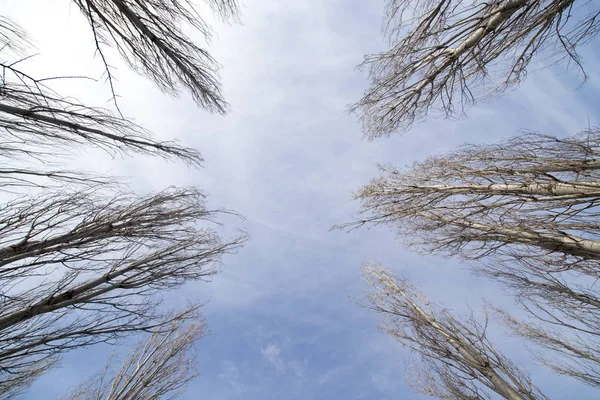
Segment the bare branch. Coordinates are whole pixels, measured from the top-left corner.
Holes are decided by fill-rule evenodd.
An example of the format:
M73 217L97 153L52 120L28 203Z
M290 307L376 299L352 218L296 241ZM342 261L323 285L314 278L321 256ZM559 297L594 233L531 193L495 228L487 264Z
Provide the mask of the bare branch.
M196 102L204 108L221 113L226 112L227 104L223 98L217 76L217 64L207 51L199 47L182 32L181 24L187 24L209 38L211 33L210 28L195 10L190 0L73 0L87 18L93 31L97 50L105 65L107 79L113 88L113 74L103 52L103 47L115 47L129 66L139 73L151 78L160 89L172 95L176 94L180 85L188 89ZM238 14L239 10L236 0L210 0L210 7L223 18L234 17Z
M505 320L515 333L557 353L556 357L546 359L546 363L558 372L576 377L592 385L600 384L600 359L600 296L596 284L600 276L600 215L598 209L600 202L600 130L592 129L565 139L537 134L526 134L493 146L468 146L445 155L431 157L403 171L390 167L382 167L386 174L365 187L356 195L364 204L359 220L345 226L359 226L365 224L384 224L392 226L408 245L420 251L477 260L471 267L477 273L501 282L513 292L521 306L539 325L517 320L504 314Z
M17 24L13 21L3 16L0 16L0 53L12 56L23 56L27 50L33 46L29 40L27 33Z
M528 65L542 53L555 62L566 59L575 64L585 75L577 48L595 37L600 26L600 11L594 3L591 10L585 11L586 3L572 13L575 0L497 0L486 2L451 0L387 0L385 31L392 44L392 48L382 53L366 56L363 66L369 67L371 85L364 97L350 109L360 112L365 134L370 138L386 136L398 130L406 132L414 122L423 121L429 113L451 117L461 113L474 103L492 98L517 85L526 77Z
M384 314L386 318L382 326L383 331L421 356L422 373L412 380L412 386L419 392L444 399L489 399L494 393L507 400L547 399L531 382L528 376L501 354L486 338L485 326L477 322L472 315L465 323L452 316L448 310L439 308L432 304L415 288L405 280L399 279L377 264L365 266L364 272L368 283L374 290L367 297L368 307Z
M52 193L37 199L25 197L8 203L1 213L0 234L0 294L3 306L0 314L0 383L21 376L28 377L32 368L54 361L58 355L70 349L113 340L129 333L160 329L164 324L163 317L155 308L159 302L158 293L192 280L203 280L214 274L223 254L235 251L246 239L243 235L223 244L212 230L198 226L203 221L211 221L218 211L206 210L202 194L193 189L171 189L154 195L140 198L131 194L120 194L107 201L104 193L91 191L76 193Z
M127 120L114 116L107 110L87 107L74 100L59 97L55 94L35 86L7 83L2 87L3 95L0 102L0 127L5 133L0 141L0 155L9 158L24 157L44 160L51 159L62 152L73 152L76 147L87 145L99 148L112 154L137 153L163 157L176 158L193 165L200 165L202 158L196 150L182 147L173 142L158 142L152 139L147 131Z
M578 329L559 329L563 328L571 328L565 321L564 316L556 319L553 311L538 307L538 309L530 311L539 313L539 319L547 323L544 324L533 324L529 321L521 321L502 310L494 308L514 335L526 338L539 346L551 350L552 356L543 355L539 353L535 353L537 359L556 373L569 376L596 387L600 386L600 346L597 314L599 309L595 308L595 330L591 332ZM549 329L548 324L556 326L556 329ZM591 320L593 316L586 316L587 321ZM578 325L585 325L585 320ZM577 324L578 320L574 320L573 324Z
M106 366L104 373L82 384L64 399L66 400L95 400L100 398L108 400L165 399L174 399L182 393L188 383L197 376L196 363L193 353L193 344L205 334L206 327L198 312L197 307L193 307L194 313L185 311L169 318L170 324L164 324L164 330L151 334L148 340L139 344L124 360L119 370L109 375L110 363ZM186 325L187 320L192 323Z

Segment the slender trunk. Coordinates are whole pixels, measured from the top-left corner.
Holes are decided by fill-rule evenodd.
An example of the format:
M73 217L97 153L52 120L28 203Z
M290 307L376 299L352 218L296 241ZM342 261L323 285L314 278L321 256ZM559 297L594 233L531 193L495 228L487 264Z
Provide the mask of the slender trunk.
M70 232L42 241L22 241L16 244L0 248L0 267L19 261L26 258L36 257L48 253L54 253L59 252L66 247L73 247L73 242L77 242L78 246L84 246L89 243L97 242L102 239L117 236L114 232L117 228L111 223L107 223L99 226L94 226L88 229L81 230L78 232ZM0 270L0 276L10 271L22 268L19 266L12 268Z
M540 174L566 172L579 172L600 169L600 160L594 159L570 160L562 160L558 159L544 160L535 159L532 161L543 163L539 165L525 166L520 166L513 168L508 166L489 169L483 169L469 170L476 173L477 176L500 176L504 175L511 176L519 176L533 174ZM514 160L506 160L510 161Z
M493 10L484 18L487 19L487 23L477 29L459 46L453 49L447 49L443 52L447 57L445 61L415 87L413 91L419 94L425 87L433 82L438 75L453 63L463 54L474 48L484 37L488 32L492 31L502 23L512 16L517 10L526 4L526 0L512 0Z
M22 117L26 119L51 125L60 128L65 128L70 132L85 138L85 133L96 135L118 142L129 145L133 147L141 148L150 147L159 150L164 150L164 146L156 143L135 139L130 136L129 137L116 135L105 131L69 121L65 119L60 119L54 115L65 115L89 119L91 123L95 123L94 118L86 115L73 113L63 110L50 108L30 109L25 109L0 103L0 112L4 112L11 115ZM52 113L53 117L41 114L42 111Z
M545 196L567 196L590 197L600 197L600 182L583 182L579 183L563 182L552 182L550 183L522 183L500 184L490 184L486 185L480 184L456 185L436 185L420 186L402 185L400 191L404 192L407 189L412 192L427 193L434 192L454 194L482 194L497 195L520 194L527 194ZM382 192L392 194L398 191L394 186L383 188Z
M561 252L572 255L585 257L589 259L600 259L600 242L569 234L563 234L539 232L522 230L486 225L462 219L453 219L432 213L418 213L422 216L430 220L440 220L445 224L450 226L454 225L506 237L506 239L500 238L496 240L508 243L512 242L517 243L530 244L550 250Z
M400 292L404 299L417 311L419 315L427 321L427 323L443 336L456 350L464 359L469 366L476 370L487 378L493 386L493 390L507 400L528 400L516 390L491 367L487 361L478 356L478 352L467 343L454 336L447 333L445 329L441 326L428 314L424 311L415 303L402 291Z
M50 312L89 300L120 287L122 283L111 283L111 281L143 265L149 261L155 259L159 259L163 255L168 255L176 250L172 248L163 250L160 255L153 254L149 257L134 262L125 267L105 274L100 277L91 280L73 288L49 297L31 306L14 311L4 316L0 317L0 331L5 329L19 322L33 317L39 315ZM107 285L109 286L92 291L102 285Z

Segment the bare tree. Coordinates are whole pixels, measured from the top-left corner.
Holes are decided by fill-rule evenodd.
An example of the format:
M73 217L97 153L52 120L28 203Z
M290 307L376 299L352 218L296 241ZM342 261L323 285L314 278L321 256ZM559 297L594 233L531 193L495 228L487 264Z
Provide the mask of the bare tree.
M216 73L218 65L206 50L201 48L182 31L182 24L187 24L202 34L207 40L211 35L211 29L198 13L191 0L73 0L89 21L94 36L97 52L105 66L106 77L114 93L114 81L112 67L108 61L104 51L106 47L115 47L126 62L136 71L150 78L164 91L170 94L176 94L180 85L188 89L196 102L207 109L223 113L227 110L227 104L222 96ZM237 16L239 9L236 0L207 0L210 6L221 18L229 18Z
M172 322L165 326L164 330L151 334L148 340L139 344L124 360L119 370L111 371L112 356L101 374L80 385L67 396L64 400L94 400L102 398L108 400L163 399L174 399L182 393L188 383L197 376L197 367L194 356L193 344L205 334L206 326L199 314L193 315L193 322L186 325L189 316L186 311L173 318L169 318Z
M415 163L410 169L401 171L390 166L382 168L387 174L362 189L357 196L363 203L362 217L350 227L367 223L391 225L408 245L419 250L481 261L473 265L476 272L500 281L513 290L523 307L543 325L544 329L530 323L519 323L513 318L504 318L516 332L566 356L563 363L558 356L546 361L557 371L577 377L593 385L600 384L600 295L594 284L600 276L600 248L598 204L600 200L600 130L591 129L564 140L540 134L526 134L493 146L466 146L460 150Z
M39 200L28 197L9 202L2 211L0 254L0 292L2 299L0 318L0 392L5 392L31 380L65 351L101 342L111 342L129 333L161 329L168 323L157 307L161 301L158 293L194 280L205 279L214 274L223 254L234 251L246 238L242 235L224 244L211 229L201 226L202 221L211 221L218 212L205 209L202 193L191 189L171 189L148 197L121 194L108 200L106 194L91 191L76 193L49 193Z
M487 318L485 324L478 323L472 314L464 323L454 317L449 310L438 307L430 303L421 292L405 280L396 278L388 271L375 263L364 267L366 280L373 290L367 297L367 307L385 315L385 321L381 326L383 331L421 356L421 366L416 366L415 376L409 381L415 390L424 394L444 399L453 399L457 400L502 398L512 400L547 399L531 382L528 376L496 349L486 338Z
M112 179L78 171L67 170L61 165L66 157L78 151L84 146L91 146L105 151L111 155L142 154L180 160L192 166L199 166L203 160L197 150L183 147L174 142L155 141L149 132L140 126L105 109L87 106L74 99L61 96L48 85L53 81L64 77L36 78L19 68L21 62L27 58L24 54L31 49L25 33L12 21L0 18L0 66L3 70L0 85L0 128L3 134L0 140L0 189L18 192L19 188L30 187L45 188L51 183L86 185L108 184Z
M166 157L173 157L193 165L198 165L202 160L198 151L180 146L173 142L159 142L152 139L150 133L127 119L115 116L109 110L85 106L76 100L62 97L47 86L48 81L61 78L38 79L17 68L16 62L0 59L0 65L3 69L3 78L0 84L0 127L5 133L0 144L0 154L5 158L29 157L37 160L57 157L63 152L82 146L93 146L114 154L138 153Z
M385 52L367 56L363 65L369 68L371 84L365 95L351 110L360 112L366 135L371 138L388 135L398 130L407 131L414 122L422 121L431 112L449 117L462 112L477 101L489 99L517 85L525 78L529 64L535 59L568 60L576 65L585 75L577 48L595 37L600 26L598 18L600 11L596 3L570 0L503 0L481 1L443 0L388 0L385 12L384 32L393 46Z
M356 197L362 201L364 216L358 223L390 223L403 236L409 233L419 233L424 239L413 244L432 250L474 258L495 254L517 258L534 258L556 269L573 268L594 273L600 253L596 206L600 192L600 129L591 129L570 138L563 139L534 133L521 135L501 144L486 146L466 146L456 151L415 163L410 169L401 171L391 166L380 167L387 175L375 180L361 190Z
M204 203L204 196L197 188L171 189L145 196L136 195L111 178L63 168L63 158L86 146L102 149L112 155L143 154L179 160L198 167L202 160L198 151L170 142L158 142L143 128L107 110L88 106L58 93L51 87L54 80L67 77L40 78L29 74L20 67L31 49L27 37L17 23L0 17L0 131L0 193L3 203L0 211L0 398L11 398L54 364L65 351L102 342L112 343L125 335L143 331L162 332L198 316L196 306L169 318L161 309L161 294L169 296L168 290L192 281L206 279L215 273L223 255L235 251L246 239L244 233L226 242L209 226L223 210L209 210ZM89 0L75 2L90 20L99 54L106 67L107 78L114 93L112 70L103 50L113 45L132 67L151 78L166 92L175 93L180 83L188 88L197 102L208 109L222 112L226 109L216 80L214 60L182 33L184 23L191 24L207 36L210 30L188 1ZM214 0L209 3L222 17L232 17L238 12L234 0Z
M6 153L4 157L14 157L18 155L36 156L43 149L52 149L52 156L59 156L59 152L85 145L100 148L113 154L131 152L168 157L174 157L191 164L199 164L201 158L196 150L181 147L171 142L158 142L152 139L147 131L128 120L114 116L107 110L87 107L74 100L59 97L55 94L38 86L5 83L2 87L2 101L0 105L0 127L6 132L1 150ZM36 84L40 81L32 80L31 83Z
M7 132L0 146L0 154L10 159L25 156L48 162L65 149L72 150L73 146L90 145L101 148L113 154L135 152L166 157L174 157L197 166L202 160L197 150L182 147L172 142L156 142L143 128L121 117L117 117L107 110L83 105L79 101L62 96L48 86L53 80L79 77L35 77L20 68L18 64L29 58L26 53L32 48L25 31L13 21L0 16L0 66L2 70L0 86L0 129ZM96 49L106 68L106 76L115 97L114 76L104 50L108 47L115 47L128 64L137 71L149 77L166 93L176 94L180 85L185 86L199 105L212 111L225 112L227 105L222 97L216 75L217 64L207 51L202 49L183 33L183 26L187 24L201 32L208 39L212 31L189 0L73 0L88 19L95 39ZM221 17L226 19L238 17L239 9L236 0L208 0L209 7ZM3 174L9 178L23 179L26 174L13 172L13 175ZM43 172L39 169L26 169L39 176ZM53 178L69 174L58 174L59 169Z

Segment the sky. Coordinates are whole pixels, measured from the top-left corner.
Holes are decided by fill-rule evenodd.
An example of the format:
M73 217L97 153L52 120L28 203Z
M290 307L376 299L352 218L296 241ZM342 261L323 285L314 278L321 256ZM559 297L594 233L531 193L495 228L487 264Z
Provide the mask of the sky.
M126 177L140 194L170 186L198 185L209 195L208 206L234 209L245 218L223 217L222 235L235 235L236 229L246 229L252 238L238 253L225 258L221 273L208 282L193 283L163 296L166 305L175 307L189 301L207 302L203 310L211 333L195 345L201 374L189 387L181 399L421 399L403 381L408 352L378 330L378 316L356 304L367 291L359 269L365 261L376 261L418 284L428 297L459 313L480 308L483 299L510 309L515 308L511 298L493 283L474 277L458 260L416 254L403 248L385 226L348 232L329 230L334 225L350 221L359 207L352 194L378 174L377 162L402 166L466 143L493 143L528 129L566 137L596 123L600 68L593 41L582 51L589 80L581 87L581 79L561 67L532 71L523 86L499 99L470 109L467 117L451 121L433 117L402 135L371 141L364 139L356 116L347 113L347 106L358 100L368 85L367 74L356 69L364 54L386 49L380 32L383 1L304 0L294 1L243 0L241 23L214 24L215 34L207 48L220 63L225 98L232 106L227 116L212 115L197 107L185 92L177 99L161 93L152 83L130 71L113 55L118 77L119 104L124 114L152 131L158 139L178 139L182 144L200 149L206 162L201 170L150 157L116 158L88 150L72 162L87 170ZM40 54L28 62L26 67L45 75L85 75L99 78L103 69L95 55L91 34L78 10L66 0L0 0L1 9L29 31ZM57 368L37 381L23 399L54 399L101 369L113 349L102 345L70 352ZM502 351L530 372L535 383L554 399L593 399L595 392L575 381L555 376L532 362L520 340L506 336L502 328L494 325L489 335ZM61 83L68 94L101 106L109 107L107 86L86 80ZM127 340L116 352L123 355L133 342Z

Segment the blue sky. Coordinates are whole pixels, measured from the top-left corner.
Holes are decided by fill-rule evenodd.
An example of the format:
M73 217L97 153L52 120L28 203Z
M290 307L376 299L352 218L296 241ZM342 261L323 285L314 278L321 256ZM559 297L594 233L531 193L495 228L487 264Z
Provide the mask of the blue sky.
M378 317L354 304L349 298L360 299L367 289L361 280L360 267L364 261L376 261L414 280L429 297L461 313L468 304L478 309L482 298L509 308L513 301L492 283L474 277L456 261L406 252L385 227L350 232L329 231L330 226L350 220L358 206L351 194L378 174L376 163L408 164L467 142L494 142L528 129L564 136L596 124L600 63L593 51L598 42L591 43L583 52L590 81L577 92L578 79L559 68L532 72L524 85L501 99L469 110L468 118L454 121L432 118L403 135L371 142L363 139L357 118L346 113L346 106L359 99L367 84L366 74L354 69L364 54L386 48L379 29L383 1L304 0L294 1L244 0L242 24L215 24L216 36L208 48L223 66L221 73L226 98L231 104L231 113L225 117L212 115L198 108L185 93L178 100L161 94L152 84L120 65L117 85L123 112L154 132L161 139L175 138L202 151L206 166L196 171L179 164L143 157L116 159L91 151L73 161L82 168L128 177L138 192L158 190L168 185L198 185L209 194L209 206L235 209L247 219L224 218L223 235L233 235L238 227L248 230L252 239L238 254L227 257L222 272L209 283L197 283L164 295L165 304L174 307L189 300L207 302L204 311L211 333L196 344L201 374L190 386L182 399L419 399L405 384L403 369L408 352L377 330ZM3 7L30 32L41 53L26 66L45 75L64 74L100 76L102 67L93 57L92 37L77 9L66 0L4 1ZM70 387L100 370L112 350L101 345L68 354L58 368L40 379L24 399L59 398ZM595 399L593 391L573 381L554 376L531 362L521 341L505 336L497 326L490 334L501 349L531 372L536 383L555 399ZM107 107L107 87L89 82L66 82L63 88L73 95ZM127 342L118 351L127 352Z

